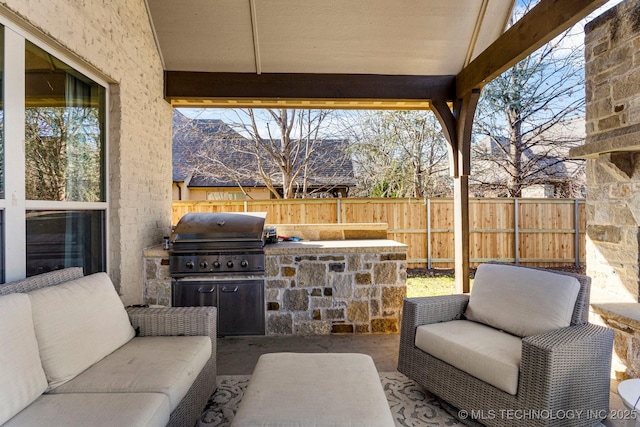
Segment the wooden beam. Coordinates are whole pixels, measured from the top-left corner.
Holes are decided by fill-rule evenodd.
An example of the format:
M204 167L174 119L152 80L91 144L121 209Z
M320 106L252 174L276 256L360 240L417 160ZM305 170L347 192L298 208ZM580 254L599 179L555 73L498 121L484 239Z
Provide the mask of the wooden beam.
M165 71L165 97L167 101L186 99L253 99L294 100L305 99L310 100L325 99L406 100L422 101L437 98L448 100L455 99L455 75L439 76L377 75L343 74L302 74L268 73L259 74L249 73L220 73L198 72Z
M473 89L480 89L487 83L566 30L599 7L607 2L607 0L541 0L538 4L503 34L456 76L456 84L457 98L461 98Z
M466 293L470 292L470 282L469 278L470 266L470 252L469 227L470 223L469 216L469 198L468 175L462 175L454 178L454 256L455 261L454 276L456 293Z
M455 277L456 293L466 293L470 291L469 274L470 247L468 178L470 173L470 153L472 124L480 94L480 90L474 89L461 99L457 100L453 105L453 111L443 99L434 99L431 103L431 109L438 119L442 127L449 146L449 154L450 172L454 179L454 239Z
M431 103L431 110L439 121L448 146L448 155L450 175L454 177L459 176L457 157L457 149L458 145L457 138L457 122L452 111L445 100L439 99L434 99Z

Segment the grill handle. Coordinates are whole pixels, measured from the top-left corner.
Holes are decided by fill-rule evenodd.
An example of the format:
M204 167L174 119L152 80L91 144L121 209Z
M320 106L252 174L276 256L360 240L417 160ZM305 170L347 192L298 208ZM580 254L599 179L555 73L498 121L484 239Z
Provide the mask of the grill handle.
M224 285L221 289L222 292L229 293L234 293L238 291L238 286L233 287L235 288L229 289L225 286Z
M215 286L208 287L204 286L202 286L198 288L198 292L201 293L213 293L215 290Z

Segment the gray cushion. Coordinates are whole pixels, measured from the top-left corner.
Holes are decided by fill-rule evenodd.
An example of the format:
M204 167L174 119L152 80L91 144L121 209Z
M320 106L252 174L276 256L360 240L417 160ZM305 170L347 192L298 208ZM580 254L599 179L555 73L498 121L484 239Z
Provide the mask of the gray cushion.
M485 325L465 320L452 321L419 326L416 331L415 345L420 349L445 362L477 378L513 395L517 392L522 343L520 338Z
M32 305L34 324L42 362L49 384L49 390L71 379L130 340L135 334L123 305L109 277L104 273L97 273L57 285L40 289L28 293Z
M164 394L126 393L102 394L98 393L81 394L43 395L28 407L11 419L2 427L32 427L53 426L76 427L104 427L125 426L148 427L163 427L167 425L170 415L168 400Z
M12 417L32 402L46 390L47 386L46 376L41 364L32 318L31 304L28 297L24 294L11 294L0 297L0 358L0 425Z
M151 392L164 394L168 397L171 411L173 411L184 397L211 355L211 341L209 337L201 336L164 336L160 337L136 337L123 346L70 381L56 388L52 393L91 393L114 392Z
M486 324L521 337L534 335L569 326L580 287L578 280L574 277L545 271L504 265L482 264L477 269L465 315L467 319Z

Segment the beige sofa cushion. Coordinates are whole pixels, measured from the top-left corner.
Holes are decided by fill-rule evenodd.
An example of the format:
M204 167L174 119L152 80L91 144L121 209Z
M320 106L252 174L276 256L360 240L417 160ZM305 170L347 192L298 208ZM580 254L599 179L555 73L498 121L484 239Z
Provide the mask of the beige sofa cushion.
M49 384L50 390L68 381L130 340L135 334L122 303L109 277L104 273L97 273L57 285L37 290L28 293L32 305L34 324L42 362Z
M521 338L506 333L485 325L465 320L452 321L419 326L416 331L415 345L420 349L445 362L467 373L512 395L516 394L518 385L519 369L521 358Z
M184 397L211 355L211 338L204 336L163 336L159 337L136 337L70 381L56 388L52 393L92 393L115 392L151 392L164 394L168 397L171 411L173 411Z
M0 425L15 415L32 402L46 390L47 382L41 363L33 324L31 306L29 299L25 294L12 294L0 297L0 358Z
M169 421L170 415L168 399L164 394L136 393L115 393L111 394L91 393L81 394L43 395L28 407L10 420L2 427L41 427L45 426L84 427L104 427L125 426L148 427L165 427Z
M465 315L467 319L489 325L521 337L534 335L569 326L580 287L578 280L570 276L544 271L504 265L482 264L477 269Z

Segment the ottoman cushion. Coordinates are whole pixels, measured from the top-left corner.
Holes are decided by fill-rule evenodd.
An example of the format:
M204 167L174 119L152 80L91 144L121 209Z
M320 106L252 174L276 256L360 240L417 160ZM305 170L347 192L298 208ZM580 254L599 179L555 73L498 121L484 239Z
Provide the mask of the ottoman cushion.
M260 357L232 425L236 427L245 426L300 426L304 425L323 426L394 426L394 422L375 366L370 356L362 354L336 353L307 354L299 353L270 353Z

